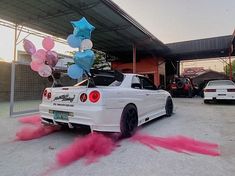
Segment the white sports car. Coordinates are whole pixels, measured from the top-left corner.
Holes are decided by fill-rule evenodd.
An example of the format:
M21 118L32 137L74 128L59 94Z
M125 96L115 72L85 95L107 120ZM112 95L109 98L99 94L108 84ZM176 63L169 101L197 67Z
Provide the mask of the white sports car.
M205 88L204 89L204 103L209 103L210 101L223 100L235 100L235 86L234 82L233 82L229 80L216 80L214 81L209 81Z
M93 76L71 87L45 88L42 101L40 108L41 119L43 123L55 125L67 125L71 128L81 125L89 126L92 131L115 132L121 132L122 136L127 137L132 135L135 131L137 127L151 120L164 115L171 116L173 109L173 104L171 96L167 91L157 89L155 85L147 78L143 76L135 74L125 74L115 71L95 71Z

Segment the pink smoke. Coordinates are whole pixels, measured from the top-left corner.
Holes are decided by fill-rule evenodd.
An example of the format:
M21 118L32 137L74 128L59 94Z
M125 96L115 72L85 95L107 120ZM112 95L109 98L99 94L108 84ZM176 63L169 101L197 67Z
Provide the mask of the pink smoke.
M29 116L20 118L19 121L22 123L26 124L30 124L30 126L28 125L21 128L16 134L16 140L21 140L23 141L30 140L34 139L39 138L57 131L61 128L53 126L45 126L41 124L40 116L39 115L35 115L33 116Z
M188 153L188 152L204 154L204 155L219 156L220 154L218 150L218 145L216 144L205 142L197 140L187 137L182 136L162 137L158 137L147 135L139 134L135 134L130 140L134 142L139 142L151 148L152 149L156 150L157 147L166 148L164 149L172 150L176 152L184 153Z
M96 161L101 157L109 155L114 150L116 146L114 141L110 138L98 133L92 133L94 134L90 134L83 138L82 139L78 138L70 145L66 148L57 153L56 158L57 163L62 166L65 166L77 160L84 159L86 160L86 164L88 164L92 163Z
M24 123L35 125L37 125L41 123L41 120L39 115L38 114L36 115L23 117L19 118L19 122Z

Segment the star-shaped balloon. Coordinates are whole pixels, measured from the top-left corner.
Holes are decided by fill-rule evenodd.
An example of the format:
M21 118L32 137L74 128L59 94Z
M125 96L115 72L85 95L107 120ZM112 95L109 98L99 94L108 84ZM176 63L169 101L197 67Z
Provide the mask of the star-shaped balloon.
M91 37L91 32L96 28L90 24L86 19L84 16L83 18L78 21L71 21L72 24L74 28L74 32L73 33L76 37L80 37L86 39L90 39Z

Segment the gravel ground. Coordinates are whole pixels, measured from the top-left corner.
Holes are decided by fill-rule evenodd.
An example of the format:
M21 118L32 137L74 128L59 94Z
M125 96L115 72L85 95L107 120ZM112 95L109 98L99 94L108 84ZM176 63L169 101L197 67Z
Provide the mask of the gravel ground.
M118 148L110 155L101 159L97 162L90 165L85 165L83 161L78 161L52 174L54 176L119 176L197 176L234 176L235 170L235 116L234 105L225 105L221 104L205 105L201 98L185 99L187 98L179 98L174 99L175 107L175 114L169 118L162 118L149 123L141 128L141 132L156 136L183 135L220 144L221 157L214 157L197 154L189 155L175 152L160 148L158 151L154 151L138 143L132 143L127 140L123 140ZM55 160L55 154L61 149L65 147L73 141L76 136L85 136L80 131L61 131L42 138L24 142L11 142L14 138L15 133L22 125L16 121L17 119L4 116L0 116L0 176L31 176L38 175L47 169Z

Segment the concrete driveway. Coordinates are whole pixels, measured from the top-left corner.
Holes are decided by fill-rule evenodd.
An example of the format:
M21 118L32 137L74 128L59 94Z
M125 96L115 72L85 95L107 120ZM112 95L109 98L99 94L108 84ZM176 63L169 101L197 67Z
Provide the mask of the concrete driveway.
M51 175L58 176L134 176L225 176L234 176L235 172L235 105L204 105L201 98L186 99L188 98L174 98L175 110L175 114L169 118L162 118L149 123L140 129L142 133L158 136L162 136L183 135L219 144L221 153L221 157L213 157L204 155L196 154L189 155L175 152L159 148L159 151L152 150L138 143L133 143L127 140L123 140L120 145L111 155L102 158L97 162L90 165L85 165L83 161L77 161L66 167L59 170ZM16 132L22 125L16 119L7 117L0 117L0 175L5 176L30 176L39 175L54 163L56 153L61 149L72 143L75 137L85 135L80 132L68 131L62 131L48 135L42 138L24 142L11 142L14 138Z

